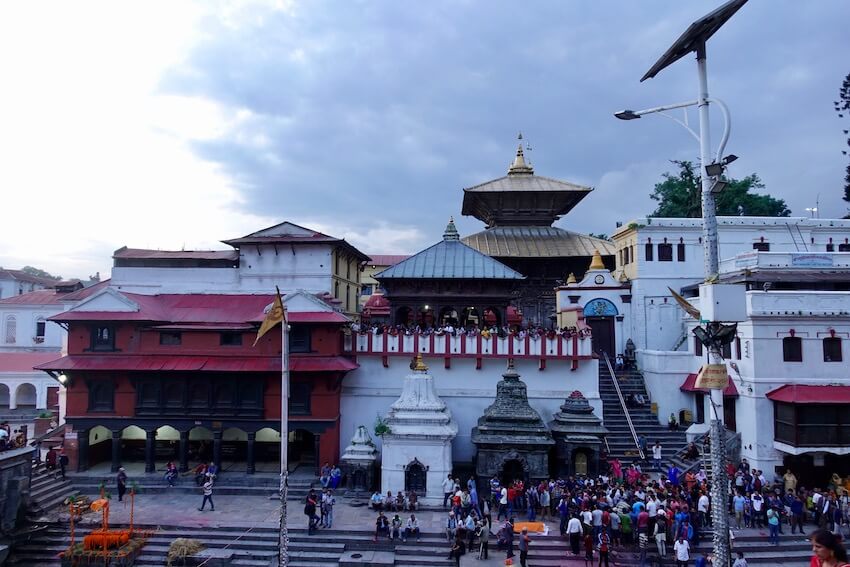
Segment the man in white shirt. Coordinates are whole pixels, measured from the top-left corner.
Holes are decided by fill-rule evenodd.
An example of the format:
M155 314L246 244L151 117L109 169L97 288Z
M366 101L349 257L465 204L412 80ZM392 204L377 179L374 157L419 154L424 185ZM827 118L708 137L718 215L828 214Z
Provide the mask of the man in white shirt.
M700 520L700 527L705 528L708 524L710 499L709 499L708 495L703 492L699 498L698 503L698 512Z
M442 485L444 494L443 507L445 509L449 500L454 492L454 481L452 478L451 472L447 476L447 478L442 481Z
M652 447L653 463L654 469L661 470L662 451L662 447L659 441L656 441L655 445Z
M676 563L677 567L686 567L689 560L689 543L680 535L673 547L674 553L676 557Z
M573 555L579 555L580 551L581 538L583 530L580 520L577 517L573 516L569 521L567 525L566 531L568 535Z
M498 522L501 518L504 513L506 520L508 517L508 492L507 488L503 486L500 492L499 504L499 508L497 518Z

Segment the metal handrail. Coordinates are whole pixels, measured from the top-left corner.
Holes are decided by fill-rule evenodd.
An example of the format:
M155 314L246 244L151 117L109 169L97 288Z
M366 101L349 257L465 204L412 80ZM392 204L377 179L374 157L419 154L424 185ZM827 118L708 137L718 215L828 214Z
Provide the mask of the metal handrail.
M625 416L636 447L640 456L641 460L645 460L645 455L641 447L637 434L621 391L615 374L608 355L606 352L602 352L603 356L616 391Z

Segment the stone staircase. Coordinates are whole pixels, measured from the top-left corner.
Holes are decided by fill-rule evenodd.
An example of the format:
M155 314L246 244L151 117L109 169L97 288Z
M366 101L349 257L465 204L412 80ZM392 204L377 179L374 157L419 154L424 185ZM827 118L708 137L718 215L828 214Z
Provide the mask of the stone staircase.
M225 495L277 497L279 489L279 475L250 475L226 473L218 477L216 484L216 494ZM129 482L135 482L140 492L148 494L177 493L186 493L197 494L199 490L194 481L194 475L180 475L175 486L169 488L160 472L141 475L130 475ZM102 483L110 493L115 491L115 474L97 474L75 473L68 476L76 490L84 494L94 495L99 493ZM318 477L298 475L290 475L287 500L304 500L310 488L317 488L321 486ZM339 495L345 494L345 490L340 488L335 492Z
M70 479L62 480L59 471L49 472L42 462L32 469L29 493L29 501L26 513L28 520L35 521L57 510L69 496L75 496L80 492L72 486Z
M321 530L309 536L305 529L289 529L289 567L339 567L341 558L355 552L386 552L397 567L450 567L454 563L446 558L449 547L443 535L435 533L423 533L421 541L393 542L384 539L374 542L372 531L339 529ZM248 528L213 526L202 529L158 525L135 565L165 566L168 547L177 536L198 539L210 548L232 550L232 566L267 567L277 564L278 534L275 526ZM744 551L749 564L780 564L792 567L802 567L809 564L811 545L803 536L780 535L780 546L767 545L766 533L736 537L733 549ZM8 564L32 567L51 567L59 565L56 555L67 547L70 541L67 526L52 522L23 541L16 542ZM584 564L583 556L573 557L566 539L554 534L546 536L532 536L529 564L539 567L556 567ZM616 565L639 565L639 558L633 546L614 550L611 561ZM695 547L691 558L710 553L710 532ZM494 536L490 541L491 557L501 558L505 552L497 551ZM90 531L91 525L77 529L78 538ZM658 565L653 545L647 559ZM467 563L478 554L471 551L462 562ZM669 555L663 565L673 565L673 558Z
M611 433L607 436L609 459L618 458L625 467L639 458L639 453L632 436L625 415L610 374L604 360L600 360L599 369L599 389L603 404L603 424ZM659 423L658 417L651 412L650 403L641 408L628 408L631 419L638 436L645 435L647 442L647 464L651 466L651 448L657 440L661 443L663 459L665 464L678 453L686 442L685 430L669 431L666 425ZM628 398L629 394L641 394L649 401L648 394L642 374L636 370L626 370L615 373L624 399Z
M278 565L278 532L276 527L234 528L223 526L210 526L200 529L175 526L138 526L136 527L156 530L133 565L152 566L166 566L166 558L169 546L174 539L181 537L197 539L209 548L229 550L233 552L231 565L246 567L268 567ZM31 534L27 540L15 543L11 555L6 564L34 567L60 566L57 554L66 549L70 543L70 536L67 524L48 523L42 531ZM92 530L94 526L86 525L77 527L75 536L77 541ZM121 525L113 525L117 529L128 527Z

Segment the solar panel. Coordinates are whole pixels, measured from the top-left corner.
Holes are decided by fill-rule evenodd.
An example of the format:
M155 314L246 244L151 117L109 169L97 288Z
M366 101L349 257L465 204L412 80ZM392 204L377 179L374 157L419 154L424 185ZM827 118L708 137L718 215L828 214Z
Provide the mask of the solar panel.
M674 43L658 60L640 80L642 82L647 79L655 77L660 71L691 52L703 49L706 41L724 25L748 0L730 0L705 16L692 23Z

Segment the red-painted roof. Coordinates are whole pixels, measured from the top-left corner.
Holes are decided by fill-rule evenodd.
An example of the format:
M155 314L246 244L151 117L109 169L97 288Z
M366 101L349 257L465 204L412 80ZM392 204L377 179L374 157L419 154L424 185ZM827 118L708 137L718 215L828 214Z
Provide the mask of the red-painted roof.
M342 371L346 372L360 367L357 363L347 358L339 356L306 356L304 357L290 357L290 370L297 372L337 371Z
M264 310L273 300L274 296L270 295L181 294L146 295L129 293L122 293L122 295L139 306L139 311L70 311L51 317L50 320L65 321L140 321L182 323L200 323L204 324L261 322L264 317Z
M695 387L695 382L698 374L688 374L685 380L680 387L681 391L701 393L709 393L709 390ZM726 397L738 397L739 394L733 380L729 377L728 385L724 390L723 395Z
M832 385L785 385L766 394L766 397L774 401L781 402L801 404L843 404L850 403L850 386Z
M113 259L185 259L208 260L238 260L239 254L237 250L207 251L192 250L188 251L183 250L179 251L160 250L138 249L124 247L115 251L113 255Z
M291 312L287 311L287 320L291 323L330 323L343 324L351 321L344 315L338 312Z
M116 370L129 371L193 371L224 372L281 372L281 361L280 357L220 356L125 355L102 355L77 355L67 356L38 365L39 370L70 371L112 371ZM302 357L292 356L290 360L290 370L298 372L331 371L349 371L358 367L357 363L343 357L327 356L308 356Z
M55 359L58 353L56 352L10 352L6 353L0 353L0 372L33 372L35 367Z
M49 318L53 321L143 321L190 325L195 324L241 324L261 322L265 316L264 309L274 301L274 295L194 294L179 294L145 295L121 292L122 295L139 306L139 311L69 311ZM335 311L288 312L288 320L293 323L318 323L341 324L349 322L347 316Z
M369 262L370 265L381 266L392 266L404 260L408 259L411 255L371 255Z

